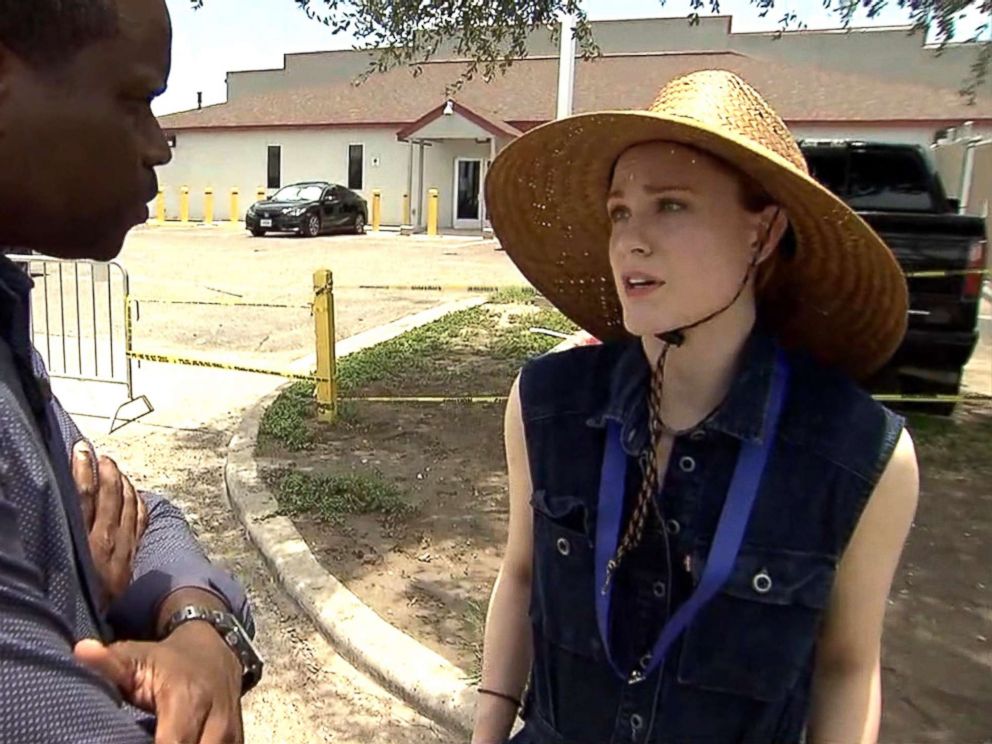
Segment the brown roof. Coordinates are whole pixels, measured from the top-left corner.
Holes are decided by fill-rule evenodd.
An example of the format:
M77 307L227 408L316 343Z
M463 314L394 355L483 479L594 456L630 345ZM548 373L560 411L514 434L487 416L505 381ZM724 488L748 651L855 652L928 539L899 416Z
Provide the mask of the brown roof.
M950 122L992 119L992 100L981 99L971 107L955 90L891 81L763 60L734 52L611 55L577 65L573 108L576 112L647 107L660 87L671 78L701 69L716 68L732 70L753 84L788 122ZM403 69L377 75L358 86L346 83L292 89L246 97L224 104L161 117L162 126L169 130L240 127L385 125L403 126L419 120L446 100L446 86L458 78L463 63L443 62L425 64L419 77ZM470 81L454 98L465 106L493 118L499 125L547 121L555 116L557 81L557 58L537 58L518 61L502 76L487 84L480 80Z

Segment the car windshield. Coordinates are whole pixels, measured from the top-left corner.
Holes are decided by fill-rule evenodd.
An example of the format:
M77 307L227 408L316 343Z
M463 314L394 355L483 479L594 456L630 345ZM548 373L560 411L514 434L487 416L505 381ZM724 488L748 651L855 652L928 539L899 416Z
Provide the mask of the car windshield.
M283 202L294 201L319 201L323 192L323 187L318 185L295 185L285 187L276 193L272 198L273 201L279 201Z
M857 210L924 212L937 211L926 162L914 151L904 148L869 147L812 149L804 151L814 177Z

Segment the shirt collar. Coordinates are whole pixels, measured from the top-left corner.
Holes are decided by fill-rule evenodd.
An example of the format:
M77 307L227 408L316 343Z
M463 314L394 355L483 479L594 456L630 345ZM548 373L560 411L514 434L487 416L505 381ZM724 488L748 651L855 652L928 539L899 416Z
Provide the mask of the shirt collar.
M762 439L767 408L769 403L772 373L778 346L773 337L757 324L745 344L740 371L735 377L723 403L699 428L723 432L742 441L758 442ZM647 445L649 434L647 428L647 397L651 371L640 340L629 340L620 354L610 377L607 403L586 422L591 426L603 427L608 419L620 424L624 446L628 453L636 455Z
M21 353L30 348L29 316L28 311L31 291L34 285L30 277L5 255L0 254L0 334L12 348Z

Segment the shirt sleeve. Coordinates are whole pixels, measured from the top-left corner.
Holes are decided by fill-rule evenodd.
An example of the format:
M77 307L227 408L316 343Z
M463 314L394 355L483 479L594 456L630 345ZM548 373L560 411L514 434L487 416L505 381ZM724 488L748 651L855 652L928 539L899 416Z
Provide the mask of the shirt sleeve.
M73 633L45 596L41 571L27 558L19 531L19 508L0 488L0 712L0 741L24 744L150 744L152 738L122 707L115 689L75 661L72 655Z
M143 497L148 508L149 520L135 559L133 579L129 587L110 607L108 619L118 638L135 640L150 639L154 633L158 610L164 600L175 591L186 588L198 588L212 593L227 604L250 636L254 638L254 623L246 593L240 584L228 573L211 564L193 535L181 511L160 495L144 493Z
M136 553L131 586L109 607L108 620L119 640L151 640L154 636L158 610L168 596L179 589L196 588L213 593L230 608L250 636L254 638L254 622L245 590L230 574L212 565L198 543L181 511L164 498L156 494L142 493L148 512L148 525ZM71 417L53 395L51 404L70 458L73 445L85 438ZM36 353L35 358L36 371L44 374L43 364Z

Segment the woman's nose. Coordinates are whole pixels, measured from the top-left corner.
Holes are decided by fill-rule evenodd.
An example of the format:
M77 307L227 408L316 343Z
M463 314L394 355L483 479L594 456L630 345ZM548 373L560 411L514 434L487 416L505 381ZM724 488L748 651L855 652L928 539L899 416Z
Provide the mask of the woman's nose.
M614 233L614 244L617 251L622 255L648 256L652 254L652 250L649 244L642 236L639 231L628 225L624 227L620 233Z

